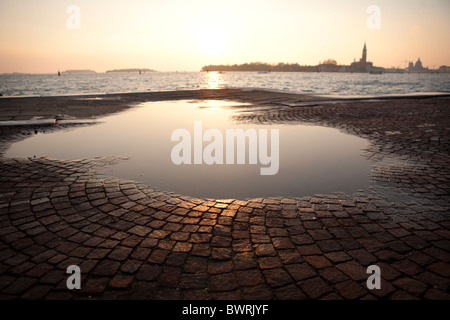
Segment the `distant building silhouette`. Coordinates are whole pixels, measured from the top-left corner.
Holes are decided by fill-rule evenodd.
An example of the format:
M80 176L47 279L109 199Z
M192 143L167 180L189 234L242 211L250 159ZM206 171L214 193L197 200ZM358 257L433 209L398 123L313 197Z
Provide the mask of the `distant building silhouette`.
M406 69L398 67L385 68L374 66L373 63L368 61L368 52L366 42L364 42L361 58L357 62L355 58L355 61L349 65L340 65L333 59L327 59L317 65L300 65L297 63L285 63L271 64L258 62L230 65L212 65L204 66L200 71L209 72L258 72L262 73L275 72L340 72L363 73L379 74L386 73L403 73L407 72L414 73L450 73L450 66L443 65L438 69L429 69L428 67L424 67L420 58L414 63L411 61Z
M365 41L363 49L362 58L360 59L360 63L366 64L367 62L367 52L366 43Z
M450 73L450 66L442 65L444 66L441 66L438 70L439 73Z
M407 69L406 70L407 72L416 73L430 72L431 71L427 68L424 68L420 59L419 57L415 64L411 61L410 61Z
M416 70L417 69L423 69L423 66L421 61L419 57L415 65Z
M373 63L367 61L367 48L366 43L365 41L364 45L361 59L357 62L353 62L350 66L350 68L349 68L351 72L371 72L373 68Z

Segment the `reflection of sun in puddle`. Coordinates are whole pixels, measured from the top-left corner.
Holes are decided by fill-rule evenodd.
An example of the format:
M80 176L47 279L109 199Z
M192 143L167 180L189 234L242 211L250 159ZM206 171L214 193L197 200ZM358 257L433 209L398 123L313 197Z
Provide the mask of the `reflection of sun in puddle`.
M224 101L214 100L208 100L201 104L203 105L198 108L203 108L211 110L219 110L220 108L225 106L223 102Z
M232 101L222 100L193 100L188 102L191 102L189 103L196 104L199 109L203 109L210 110L212 111L225 109L232 108L236 110L244 108L246 108L252 104L246 103L237 103Z
M106 167L104 173L115 177L139 181L163 190L173 191L184 195L217 198L240 198L267 196L300 196L337 191L352 192L367 185L370 166L369 162L359 155L362 147L367 144L366 140L343 134L331 128L285 124L273 126L259 124L237 123L232 119L242 104L236 102L208 100L203 101L153 102L143 104L139 107L117 114L102 118L99 124L66 131L34 136L13 144L6 154L7 157L38 156L62 159L82 159L114 155L131 155L130 160ZM175 165L171 160L171 152L176 143L170 140L173 131L179 129L187 129L195 139L195 121L202 121L204 130L216 129L225 135L227 129L279 129L280 135L279 162L280 164L278 174L269 176L260 175L260 164L250 164L248 160L238 165ZM202 151L211 141L200 141Z

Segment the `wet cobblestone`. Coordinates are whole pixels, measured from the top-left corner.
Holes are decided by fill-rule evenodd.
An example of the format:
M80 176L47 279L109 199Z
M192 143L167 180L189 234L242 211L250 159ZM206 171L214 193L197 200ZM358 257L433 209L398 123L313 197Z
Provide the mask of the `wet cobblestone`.
M286 122L329 126L366 138L370 142L362 154L373 161L373 188L351 194L317 194L299 198L235 199L200 199L161 192L146 185L99 175L96 168L121 161L121 156L67 161L42 158L14 159L0 158L0 299L13 299L220 299L450 299L450 186L449 157L450 99L425 99L301 107L287 107L250 112L235 119L239 121L273 124ZM381 268L382 290L369 290L366 285L368 266L373 264ZM68 265L80 265L82 277L81 290L67 290ZM21 138L21 133L32 129L2 129L2 142ZM268 94L258 104L280 106L279 96L273 101ZM232 99L233 95L220 93L220 98ZM245 92L235 98L245 102ZM293 103L290 95L286 103Z

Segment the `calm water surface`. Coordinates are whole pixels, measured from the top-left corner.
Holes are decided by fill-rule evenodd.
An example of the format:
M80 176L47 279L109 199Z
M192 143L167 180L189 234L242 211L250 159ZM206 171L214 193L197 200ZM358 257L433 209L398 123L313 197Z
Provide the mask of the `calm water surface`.
M122 113L103 118L99 124L46 134L38 134L11 146L6 155L10 157L25 156L41 156L63 159L80 159L111 155L130 156L130 159L102 169L107 175L143 182L159 189L196 197L227 198L239 198L281 196L300 196L341 191L350 193L368 186L371 164L360 155L361 148L368 144L366 140L342 133L335 129L315 126L293 125L264 125L236 123L233 119L233 115L244 110L229 102L217 101L180 101L176 102L156 102L146 103ZM275 175L259 175L262 164L218 165L175 165L171 159L171 152L177 142L171 141L171 135L174 130L182 128L194 133L194 121L202 121L203 132L208 129L217 129L225 135L225 129L279 129L279 172Z
M246 88L258 88L307 94L333 96L359 96L432 92L450 92L450 74L383 74L379 75L365 74L335 73L292 73L286 72L280 73L230 72L223 73L179 72L158 72L154 73L136 74L130 73L108 74L103 73L78 75L74 74L63 74L60 78L55 74L8 75L0 73L0 93L4 96L47 96L79 94L93 94L160 91L231 87Z

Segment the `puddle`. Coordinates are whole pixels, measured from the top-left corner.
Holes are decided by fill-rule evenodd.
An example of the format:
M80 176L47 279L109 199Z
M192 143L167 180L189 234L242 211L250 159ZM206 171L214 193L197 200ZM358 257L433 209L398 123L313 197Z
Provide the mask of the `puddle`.
M131 156L129 160L103 168L105 174L120 178L129 179L145 183L158 189L201 198L235 198L239 199L276 196L297 197L319 193L343 192L350 193L370 186L369 173L372 164L360 155L362 147L368 144L366 140L342 133L335 129L315 126L281 124L271 125L233 123L232 116L246 109L237 108L243 104L221 101L169 101L167 102L149 102L120 113L99 119L97 124L86 127L75 128L65 131L36 135L14 144L6 152L7 157L44 157L64 159L80 159L114 155L121 156ZM248 141L245 164L226 164L226 129L242 129L262 133L261 129L267 130L269 156L272 140L269 133L278 130L279 134L279 163L278 172L273 175L261 175L261 168L270 166L263 164L258 158L256 164L249 164ZM171 154L173 149L179 142L170 140L175 129L186 129L190 134L194 145L194 121L201 121L203 133L210 129L215 129L223 135L223 164L174 164ZM203 151L211 142L202 141ZM194 162L194 146L192 146L191 162ZM217 153L210 153L218 158Z

